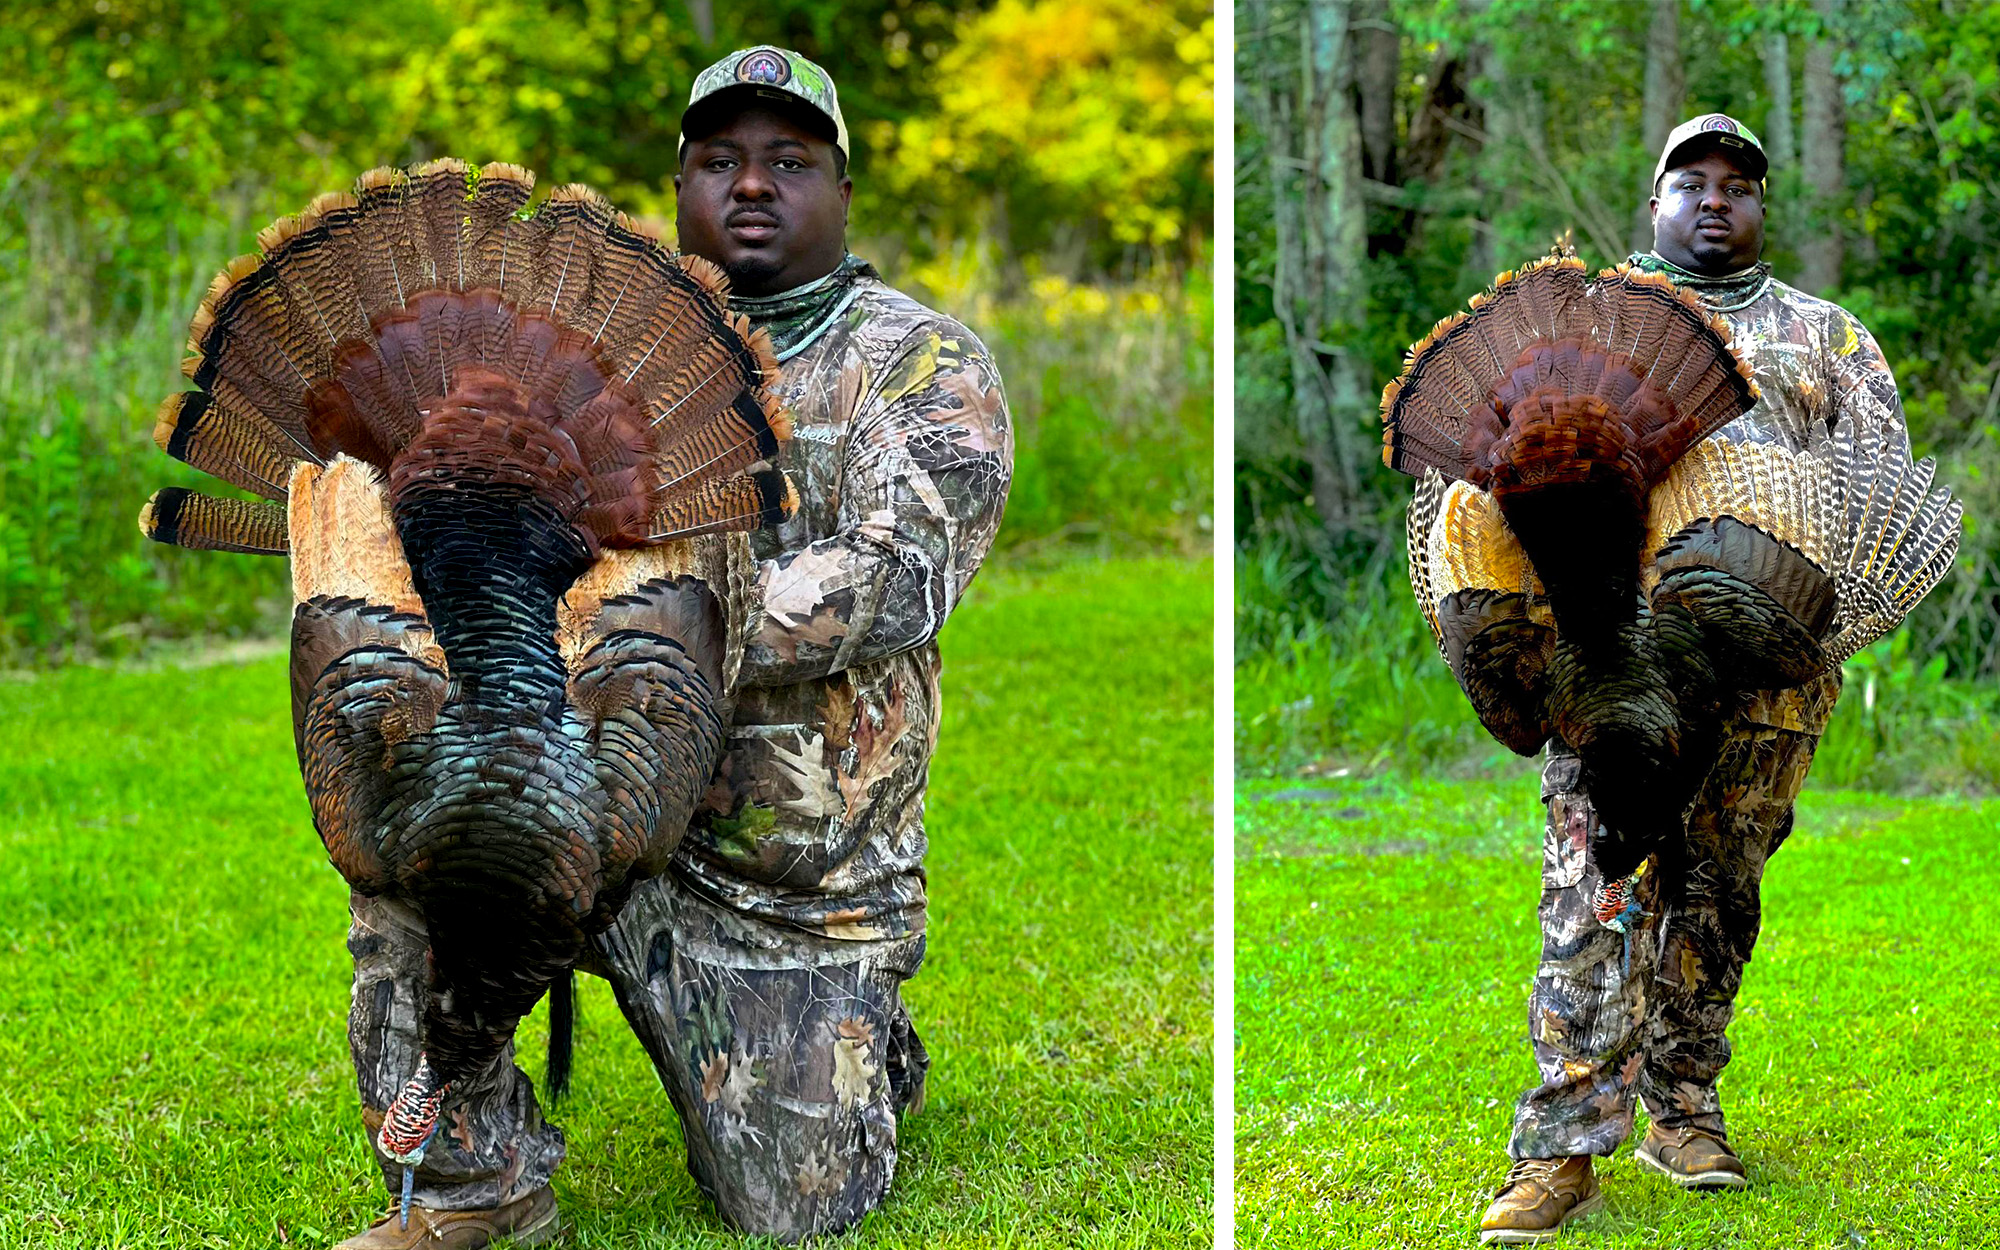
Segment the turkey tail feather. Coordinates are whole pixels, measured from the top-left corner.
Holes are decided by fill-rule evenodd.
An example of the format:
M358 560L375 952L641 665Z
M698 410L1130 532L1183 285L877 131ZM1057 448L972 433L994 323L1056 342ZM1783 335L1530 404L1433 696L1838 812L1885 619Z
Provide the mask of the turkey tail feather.
M1824 468L1835 534L1831 565L1840 598L1827 648L1833 661L1844 660L1889 632L1950 572L1960 541L1963 507L1945 488L1934 486L1935 464L1930 458L1911 462L1879 427L1856 428L1850 421L1829 434L1818 430L1808 454Z
M140 531L155 541L194 550L219 550L259 554L286 554L289 549L286 511L283 505L212 497L179 488L166 488L156 492L141 510Z

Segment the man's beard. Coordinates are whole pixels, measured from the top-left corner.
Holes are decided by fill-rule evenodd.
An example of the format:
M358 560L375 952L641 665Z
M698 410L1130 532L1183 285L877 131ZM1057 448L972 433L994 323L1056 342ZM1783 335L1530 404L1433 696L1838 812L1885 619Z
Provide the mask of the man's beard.
M1695 262L1691 267L1694 272L1710 277L1725 276L1744 267L1744 263L1736 260L1734 250L1725 243L1715 243L1697 238L1694 245L1687 249L1689 257Z
M730 282L731 290L741 295L752 296L775 293L768 289L783 271L783 264L774 258L763 256L750 256L725 264L724 270Z

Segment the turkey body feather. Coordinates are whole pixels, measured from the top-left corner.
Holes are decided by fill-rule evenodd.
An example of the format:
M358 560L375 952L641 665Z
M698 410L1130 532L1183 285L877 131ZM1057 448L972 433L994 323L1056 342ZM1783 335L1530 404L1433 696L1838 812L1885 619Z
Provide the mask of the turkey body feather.
M722 702L741 648L728 611L748 579L744 533L792 509L791 487L770 462L789 427L768 386L777 369L766 338L728 311L721 273L703 260L674 255L586 188L563 187L527 214L533 176L513 166L438 161L408 171L378 170L260 234L261 255L237 259L214 282L193 321L186 373L197 387L163 403L155 434L164 451L264 499L265 503L162 490L140 516L149 537L192 548L289 553L293 566L292 690L297 751L314 818L331 860L356 891L404 897L424 913L435 974L424 1017L424 1062L387 1115L378 1144L394 1158L419 1158L449 1086L495 1062L522 1016L571 969L638 880L664 870L722 749Z
M1410 572L1421 610L1483 726L1512 751L1533 755L1553 736L1577 751L1603 826L1594 853L1607 881L1630 875L1652 850L1682 835L1685 811L1716 757L1728 708L1740 692L1803 684L1891 629L1950 568L1958 541L1960 506L1934 484L1930 461L1911 463L1877 430L1816 428L1805 450L1730 440L1727 425L1757 402L1751 368L1732 350L1728 326L1664 277L1621 266L1589 277L1580 261L1562 251L1510 274L1412 348L1405 370L1383 393L1384 462L1419 479L1409 516Z

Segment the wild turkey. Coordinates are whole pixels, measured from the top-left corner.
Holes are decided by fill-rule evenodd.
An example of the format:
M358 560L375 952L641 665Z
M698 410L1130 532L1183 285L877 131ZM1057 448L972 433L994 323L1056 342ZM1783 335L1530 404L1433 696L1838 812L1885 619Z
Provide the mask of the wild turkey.
M1384 390L1385 463L1420 479L1408 518L1412 585L1441 650L1486 729L1511 750L1532 756L1554 735L1576 750L1603 828L1592 851L1607 883L1623 881L1653 850L1680 836L1685 811L1714 760L1732 695L1805 683L1891 629L1949 569L1958 543L1960 506L1932 484L1932 462L1911 463L1876 431L1817 427L1805 453L1717 434L1758 399L1750 368L1731 351L1728 326L1667 278L1622 266L1588 278L1581 260L1563 251L1509 274L1412 348L1403 373ZM1598 906L1607 921L1621 906L1615 889Z
M384 1118L380 1147L409 1166L420 1159L451 1085L492 1063L529 1009L572 968L639 879L661 872L716 764L730 628L721 607L742 567L711 534L752 529L792 509L790 486L770 462L789 427L766 384L777 371L766 337L726 310L722 272L702 259L675 255L585 187L562 186L526 216L534 175L516 167L445 162L376 171L260 234L261 255L238 258L215 280L193 321L185 372L198 389L166 400L154 434L166 453L272 502L217 499L174 488L157 492L140 517L147 536L183 547L291 554L295 598L291 669L297 751L314 819L332 861L356 891L407 898L426 916L435 976L424 1020L425 1057Z

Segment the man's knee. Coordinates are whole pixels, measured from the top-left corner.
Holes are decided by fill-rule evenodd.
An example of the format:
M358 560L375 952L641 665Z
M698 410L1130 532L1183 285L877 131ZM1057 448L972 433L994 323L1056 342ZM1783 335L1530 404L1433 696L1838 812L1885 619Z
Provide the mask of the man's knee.
M899 976L863 964L760 972L681 967L680 1002L696 1010L683 1024L729 1019L729 1034L686 1048L676 1068L685 1074L681 1104L688 1137L691 1170L727 1222L744 1231L792 1241L849 1227L879 1205L889 1188L896 1164L899 1113L920 1090L925 1059L898 994ZM697 1029L678 1028L681 1038L699 1034Z
M690 1170L723 1219L737 1230L787 1243L838 1232L856 1224L885 1199L893 1177L897 1154L897 1118L887 1094L849 1112L833 1106L826 1115L800 1114L789 1118L761 1143L750 1139L690 1141Z

